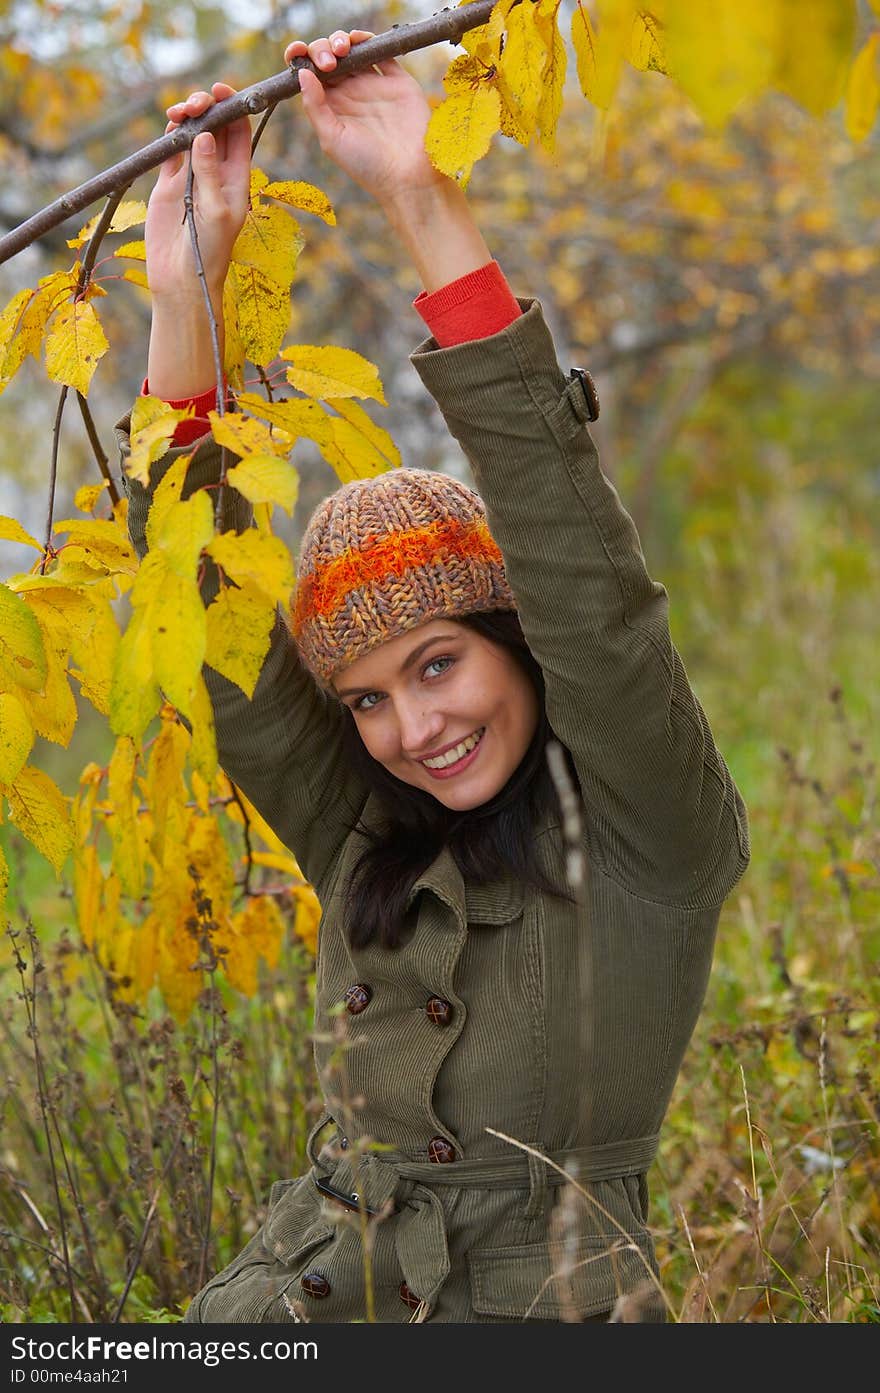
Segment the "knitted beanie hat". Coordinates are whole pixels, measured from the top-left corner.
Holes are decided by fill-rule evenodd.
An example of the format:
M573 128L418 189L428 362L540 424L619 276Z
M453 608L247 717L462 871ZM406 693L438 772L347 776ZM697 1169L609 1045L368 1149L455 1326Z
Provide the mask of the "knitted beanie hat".
M396 468L380 475L348 482L319 504L306 526L300 551L298 582L292 612L292 628L304 662L322 687L330 688L332 675L385 641L430 620L482 610L516 609L499 548L488 530L484 503L476 492L453 477L436 471Z

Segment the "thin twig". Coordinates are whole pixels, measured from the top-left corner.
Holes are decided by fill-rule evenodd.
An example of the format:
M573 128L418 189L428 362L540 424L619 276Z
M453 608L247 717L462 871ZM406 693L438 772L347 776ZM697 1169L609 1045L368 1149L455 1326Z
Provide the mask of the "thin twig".
M46 567L50 557L51 539L53 527L53 520L58 457L60 437L60 428L69 387L65 384L60 393L53 431L53 440L50 470L49 490L43 554L40 565L40 574L45 574Z
M233 797L241 812L243 821L243 835L245 844L247 868L242 886L245 895L251 895L250 880L253 869L253 852L250 837L250 818L239 793L235 785L231 785Z
M142 1228L141 1234L135 1249L123 1289L113 1313L110 1318L110 1323L118 1323L145 1251L148 1235L158 1203L162 1188L166 1180L183 1133L183 1127L180 1128L164 1164L149 1204Z
M225 414L225 385L217 319L214 311L200 250L194 212L194 169L190 160L184 198L185 212L197 274L200 282L209 322L215 373L217 414L222 418ZM224 446L221 453L221 470L214 512L215 527L219 531L222 527L223 504L227 466L227 453Z
M77 398L87 435L100 471L108 485L108 492L112 505L118 503L120 497L110 470L109 460L101 445L91 413L86 398L78 390Z
M27 983L27 963L17 944L18 933L10 928L7 931L12 943L15 963L21 984L21 998L25 1007L29 1035L32 1040L38 1099L44 1129L59 1225L64 1266L70 1304L70 1321L74 1324L77 1293L74 1285L66 1222L52 1140L52 1123L54 1119L54 1109L47 1083L39 1037L37 1018L37 977L42 970L37 937L30 920L27 927L27 937L31 953L32 969L32 985L29 990Z

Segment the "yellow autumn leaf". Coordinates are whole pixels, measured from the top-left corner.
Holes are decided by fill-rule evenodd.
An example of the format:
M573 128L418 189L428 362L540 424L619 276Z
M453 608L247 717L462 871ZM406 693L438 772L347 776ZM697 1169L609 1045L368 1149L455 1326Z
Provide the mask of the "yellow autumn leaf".
M127 474L148 488L150 465L166 453L178 423L193 416L194 407L175 409L159 398L149 395L136 398L131 415L130 430L130 449L125 465Z
M480 85L472 90L451 95L435 109L429 121L425 145L428 155L436 168L458 182L463 189L467 186L474 164L488 152L493 135L501 128L501 100L497 89Z
M778 22L777 8L763 0L717 0L710 6L694 6L690 0L666 0L666 32L669 69L677 84L691 100L708 127L718 130L738 106L766 89L772 80L776 62Z
M149 290L149 282L146 273L140 268L136 267L134 268L128 268L123 272L122 279L126 281L134 284L145 290Z
M633 19L628 60L632 67L639 71L654 71L668 76L668 68L664 45L662 24L655 13L642 11L636 14Z
M269 646L269 640L275 617L275 610L262 592L246 582L239 587L223 587L206 610L207 638L205 661L213 669L241 688L247 697L251 698Z
M71 660L79 666L70 668L70 674L80 682L82 694L103 714L107 714L110 682L119 640L119 629L110 602L92 589L79 590L54 584L52 575L28 577L18 583L19 590L27 594L27 602L43 627L51 629L60 647L69 647Z
M279 538L262 536L253 528L240 534L230 531L215 536L207 547L208 552L229 578L241 586L248 582L267 597L269 601L287 605L294 580L293 562L288 549Z
M276 356L290 324L291 309L288 294L279 294L278 283L256 267L233 262L228 273L227 281L234 299L236 335L244 356L257 366L266 367Z
M294 277L298 258L305 241L295 220L283 207L259 204L250 208L232 251L232 260L236 268L249 267L261 272L275 286L275 293L288 291Z
M227 471L227 481L252 503L267 503L279 506L292 517L298 496L299 476L297 470L289 463L276 454L250 455L240 464Z
M32 547L42 553L43 545L35 540L22 526L16 519L0 515L0 540L18 542Z
M151 748L147 771L147 794L153 820L153 830L150 843L152 852L161 864L164 859L168 804L174 799L184 794L183 772L190 740L186 730L174 717L163 712L162 727Z
M9 885L9 877L8 866L1 846L0 849L0 914L4 914Z
M161 524L153 528L148 538L151 551L156 548L166 559L170 570L177 576L187 579L195 579L201 553L214 534L213 504L205 490L198 490L183 502L172 502L161 514Z
M320 447L322 453L337 475L342 484L358 478L373 477L386 471L389 467L388 460L358 424L338 417L331 421L333 432L331 440Z
M114 258L134 259L145 262L146 256L145 240L136 240L124 244L116 249L113 253Z
M576 54L578 78L584 95L602 111L609 108L618 85L624 63L630 55L633 17L635 13L635 0L600 0L597 9L598 25L594 28L583 4L579 0L572 18L572 43Z
M44 332L49 318L77 286L77 268L66 271L54 272L40 280L36 288L17 293L5 308L0 321L0 391L7 384L27 356L39 357Z
M73 889L77 923L81 937L87 948L92 946L103 892L104 880L96 847L92 842L75 847L74 858Z
M74 498L74 505L80 512L91 513L107 487L107 480L100 484L94 485L84 485L77 489Z
M266 867L272 869L281 871L288 875L298 875L299 871L296 861L291 855L282 855L272 852L252 851L250 858L253 865Z
M190 760L193 770L209 783L216 777L218 769L218 759L213 709L204 677L201 673L196 684L191 714L192 736L190 751Z
M146 203L138 200L123 200L113 214L108 233L119 232L144 222L146 217ZM98 213L93 216L80 230L76 237L67 241L70 248L79 248L89 241L102 215Z
M211 900L211 916L219 926L227 922L235 885L234 874L228 846L216 818L211 813L207 816L192 815L187 829L185 850L187 863L195 869L200 879L203 893Z
M35 733L25 709L13 693L0 693L0 785L11 785L25 765L34 741Z
M222 416L212 410L209 415L213 435L217 443L230 449L242 459L250 456L287 455L288 443L280 440L261 422L237 412L229 413Z
M167 920L160 922L157 949L158 982L165 1003L178 1023L183 1024L188 1018L202 989L202 972L196 967L199 957L199 940L189 932L186 921L193 913L192 907L182 912L178 920L171 922Z
M94 306L88 303L77 302L62 306L56 315L46 341L46 369L50 380L71 387L83 395L87 394L97 364L110 347Z
M299 344L286 347L279 355L293 365L287 369L287 380L298 390L313 399L351 398L370 398L387 405L378 371L374 364L353 350L332 346Z
M572 17L571 32L572 45L575 53L577 73L580 87L583 94L588 100L593 101L596 88L597 68L596 37L592 22L582 0L578 0Z
M12 378L26 355L23 346L16 338L22 314L33 293L28 287L14 294L0 313L0 394Z
M546 59L542 81L542 91L536 114L537 133L541 144L550 154L555 150L557 126L562 107L565 80L567 69L567 50L557 23L560 0L539 0L535 13L537 25L546 49Z
M228 937L229 951L224 960L224 969L232 986L249 996L255 995L257 987L257 959L262 958L270 968L277 965L285 933L284 919L274 898L266 895L251 898L240 912L233 917L232 932Z
M297 907L294 928L295 932L313 955L317 952L318 933L322 910L319 898L313 888L309 884L296 888L295 895Z
M137 825L136 802L137 796L134 785L137 757L134 741L129 736L119 736L108 766L108 794L112 807L112 815L108 820L113 847L113 868L125 893L139 899L143 890L143 869Z
M392 437L384 428L377 425L363 408L353 401L342 399L329 399L327 403L347 423L348 431L345 435L340 435L340 423L330 417L334 442L341 450L351 441L357 442L364 451L371 453L376 465L375 472L381 472L378 466L382 461L386 468L398 467L401 463L400 453Z
M466 32L461 36L460 43L467 53L478 57L489 66L497 61L504 33L507 17L510 11L521 0L497 0L486 23ZM470 2L470 0L460 0L460 6Z
M332 440L332 424L328 413L315 401L300 399L270 403L255 394L241 393L238 404L244 409L260 417L284 432L291 441L303 437L314 441L320 446Z
M67 802L58 787L49 776L37 768L26 765L7 792L11 818L19 830L53 866L57 875L74 843L73 824Z
M880 74L877 69L880 62L880 33L874 31L863 46L852 65L847 88L845 112L845 125L847 133L853 141L858 142L864 139L873 127L880 104Z
M225 280L223 290L223 314L225 326L225 345L223 367L227 383L233 390L240 391L243 386L244 372L246 360L246 350L239 327L239 313L237 299L237 288L231 268ZM287 312L288 320L290 307L288 302Z
M281 856L291 857L292 853L280 840L277 835L243 792L239 788L238 795L247 820L250 836L259 836L268 848ZM229 803L227 814L230 820L244 824L244 820L238 801ZM295 860L290 872L304 881L304 877Z
M127 534L115 519L111 520L74 518L58 521L54 527L54 531L67 537L66 545L82 548L85 553L110 572L136 575L138 568L138 559Z
M41 632L36 619L26 603L5 584L0 583L0 681L19 685L31 691L41 691L47 674L47 660Z
M37 734L66 748L70 741L77 719L77 707L67 674L67 646L58 647L44 631L44 642L47 664L44 688L39 692L19 689L18 696Z
M298 209L315 215L331 226L336 226L336 216L329 199L319 188L305 181L278 181L264 184L260 191L263 196L271 197Z
M134 928L128 964L128 972L131 979L130 994L133 1001L143 1002L148 994L156 976L160 927L158 916L150 914L142 923Z
M508 16L506 41L498 63L497 71L500 96L517 130L519 142L527 145L535 132L539 107L543 93L543 80L548 54L542 33L538 27L535 5L521 5L514 8Z
M111 730L118 735L129 735L138 741L161 706L161 696L155 676L151 633L145 608L138 608L133 611L126 629L121 638L114 665L109 697L109 714Z
M773 84L816 117L834 109L846 89L857 25L857 7L853 0L777 0L778 29Z
M192 704L204 657L206 637L205 611L195 579L180 576L166 563L151 572L149 592L141 591L140 602L145 603L146 621L151 637L153 674L160 689L171 703L188 718L192 718Z

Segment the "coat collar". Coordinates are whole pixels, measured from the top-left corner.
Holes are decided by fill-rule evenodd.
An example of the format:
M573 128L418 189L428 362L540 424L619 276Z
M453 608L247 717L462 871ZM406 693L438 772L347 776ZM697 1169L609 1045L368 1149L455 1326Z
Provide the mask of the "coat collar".
M452 910L460 926L509 923L523 912L525 896L524 886L509 876L482 885L466 884L448 847L444 847L435 859L415 881L408 895L406 906L408 910L422 891L431 893ZM382 818L381 807L371 794L361 817L372 825Z
M524 901L524 890L522 885L509 878L489 882L483 885L466 884L448 847L444 847L431 865L421 874L412 887L407 900L407 910L421 891L429 891L452 909L462 927L482 924L502 924L510 922L522 913Z

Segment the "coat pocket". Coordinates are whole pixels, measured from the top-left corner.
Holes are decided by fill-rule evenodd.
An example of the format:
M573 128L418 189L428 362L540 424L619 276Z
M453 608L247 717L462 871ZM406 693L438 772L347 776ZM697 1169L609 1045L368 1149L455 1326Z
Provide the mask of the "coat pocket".
M571 1250L552 1242L472 1250L468 1257L472 1304L478 1313L511 1319L578 1320L612 1311L620 1297L631 1297L637 1314L629 1314L626 1319L663 1320L662 1301L658 1293L653 1258L646 1240L638 1235L593 1235L580 1236Z

